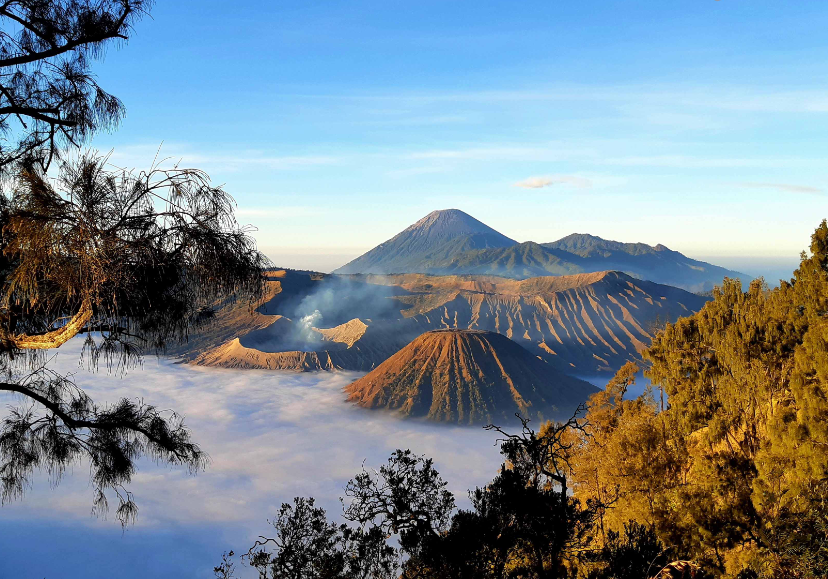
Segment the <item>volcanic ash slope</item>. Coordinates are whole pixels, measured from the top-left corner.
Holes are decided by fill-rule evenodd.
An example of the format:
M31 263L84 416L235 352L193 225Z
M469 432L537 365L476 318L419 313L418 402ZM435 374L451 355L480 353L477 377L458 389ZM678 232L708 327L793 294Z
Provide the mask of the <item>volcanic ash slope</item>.
M507 337L494 332L471 330L437 330L424 333L365 376L345 388L348 400L366 408L394 410L407 417L424 417L436 421L464 424L501 423L515 420L515 413L534 419L550 419L567 417L597 389L586 382L560 373Z

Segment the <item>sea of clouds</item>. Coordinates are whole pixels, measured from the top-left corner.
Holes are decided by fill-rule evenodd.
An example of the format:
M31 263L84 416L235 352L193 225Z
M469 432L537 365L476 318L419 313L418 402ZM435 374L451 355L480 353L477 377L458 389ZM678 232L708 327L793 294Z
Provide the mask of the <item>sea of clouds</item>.
M397 447L432 457L461 505L468 504L466 491L485 484L494 476L501 462L495 435L480 428L448 426L395 418L387 413L362 410L345 402L341 389L361 374L352 372L310 373L215 369L178 364L169 359L150 357L123 377L106 373L105 368L93 373L79 363L81 340L76 338L55 352L49 365L58 372L73 373L75 382L99 403L127 397L182 413L196 440L211 457L207 471L191 477L185 470L144 462L129 487L140 507L136 523L124 530L111 514L106 520L91 515L93 493L88 481L88 465L78 463L54 488L46 473L39 473L24 499L0 507L0 577L83 577L87 579L117 577L212 577L212 569L224 550L246 551L256 537L269 531L267 520L274 516L280 504L299 496L312 496L336 518L342 510L339 501L345 483L363 467L380 466ZM20 399L4 398L0 407L0 418Z

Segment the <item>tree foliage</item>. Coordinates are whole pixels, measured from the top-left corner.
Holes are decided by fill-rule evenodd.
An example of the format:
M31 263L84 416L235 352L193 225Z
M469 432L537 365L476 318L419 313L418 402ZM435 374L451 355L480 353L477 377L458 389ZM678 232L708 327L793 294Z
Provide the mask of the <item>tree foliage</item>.
M667 521L675 489L686 478L685 447L668 437L659 414L659 407L649 390L643 396L633 399L627 397L628 388L634 385L639 368L635 363L629 363L620 369L604 390L592 396L588 404L586 416L588 436L580 438L582 444L572 458L573 470L573 488L576 496L586 500L595 500L599 507L596 533L601 541L607 540L608 532L623 533L625 524L630 520L652 526L657 521Z
M521 433L510 434L495 426L489 427L503 435L501 450L505 460L498 475L487 485L470 493L471 509L456 509L453 496L431 460L399 449L378 470L364 470L346 484L343 515L354 527L328 522L322 509L315 508L312 499L296 499L293 505L284 504L274 524L276 538L260 538L247 554L248 563L259 571L262 578L385 577L399 568L403 578L443 579L510 578L563 578L572 575L572 562L584 557L595 510L591 504L583 506L566 491L568 440L575 440L567 434L584 426L575 418L561 424L547 425L542 433L535 433L524 420ZM217 576L229 569L232 563L225 560L216 569Z
M652 528L635 521L630 521L623 524L623 530L619 532L612 530L608 531L600 549L594 553L593 559L598 565L588 573L588 579L636 579L652 577L654 573L663 568L668 562L666 550Z
M814 233L810 249L789 281L770 291L757 279L744 292L738 281L728 280L713 292L713 299L698 313L667 325L645 353L648 378L668 394L669 404L662 412L649 393L637 400L622 400L623 388L635 371L625 367L603 392L593 397L587 417L594 437L584 444L576 461L579 474L575 493L582 498L613 492L619 500L603 520L615 533L628 517L652 526L674 554L690 556L717 574L729 577L822 577L828 575L826 552L828 521L828 251L828 226L824 220Z
M0 170L4 173L21 165L29 166L36 165L45 170L55 160L60 158L67 147L77 147L98 130L114 128L124 115L124 106L118 98L104 91L97 83L91 69L92 62L101 58L110 44L126 41L135 22L147 13L151 2L147 0L7 0L0 3L0 138Z
M284 503L272 524L277 535L273 538L260 537L247 553L248 563L258 571L260 579L275 579L279 578L310 579L320 578L331 579L393 579L396 575L398 560L396 550L385 543L385 536L380 527L372 527L367 530L329 522L324 509L315 507L314 499L296 498L293 504ZM230 565L226 560L223 563L226 569Z
M248 232L234 223L232 199L199 171L175 168L136 173L106 168L106 159L92 154L61 163L59 178L53 182L38 168L23 171L2 211L4 281L0 302L0 370L4 375L0 390L21 396L25 404L10 411L0 427L0 477L4 501L21 496L36 469L45 469L58 479L67 466L81 459L90 460L96 507L106 510L106 490L113 490L119 501L117 515L123 522L134 516L135 505L125 488L142 456L199 470L207 457L191 439L179 416L126 398L112 405L98 405L67 379L46 371L38 351L58 347L75 335L86 335L84 354L93 368L101 362L120 370L138 360L145 349L160 351L169 340L185 340L190 328L207 320L214 305L234 294L256 296L262 291L264 258L256 251Z
M415 456L408 450L397 450L379 470L372 472L364 470L346 484L345 493L348 502L344 510L344 517L363 526L370 525L377 528L384 535L399 535L401 547L412 555L418 554L429 541L445 531L455 506L454 497L446 488L447 484L435 469L431 459Z
M123 399L112 404L98 404L66 378L45 369L42 351L59 347L76 335L86 335L84 355L92 368L103 361L109 368L123 371L147 350L161 351L169 341L186 339L191 328L205 321L218 303L242 294L254 298L262 292L264 260L248 234L234 220L232 198L199 170L153 166L149 171L133 172L112 168L102 156L78 153L77 148L95 132L116 126L125 112L121 101L98 86L90 66L114 43L126 41L135 23L147 13L152 0L0 0L0 177L4 185L0 205L0 391L15 395L23 404L11 408L0 424L0 494L3 502L21 497L36 470L46 470L57 482L68 466L84 459L90 463L95 510L107 511L107 492L118 498L117 517L124 522L134 517L137 508L126 488L141 456L199 471L206 463L206 455L191 439L181 417L139 401ZM58 166L56 179L48 170Z

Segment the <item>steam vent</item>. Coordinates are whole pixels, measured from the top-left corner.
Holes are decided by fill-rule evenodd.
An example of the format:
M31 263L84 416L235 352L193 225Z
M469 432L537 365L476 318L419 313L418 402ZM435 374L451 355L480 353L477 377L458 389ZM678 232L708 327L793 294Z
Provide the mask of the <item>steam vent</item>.
M536 420L566 418L597 389L586 382L560 373L507 337L494 332L471 330L438 330L424 333L365 376L344 388L349 401L366 408L391 410L407 417L423 417L434 421L462 424L508 423L515 420L515 413Z

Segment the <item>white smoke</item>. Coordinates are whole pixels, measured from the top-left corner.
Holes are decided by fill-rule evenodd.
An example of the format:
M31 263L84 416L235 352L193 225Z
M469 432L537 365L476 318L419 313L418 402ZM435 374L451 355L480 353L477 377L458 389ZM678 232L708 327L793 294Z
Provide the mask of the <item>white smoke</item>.
M301 341L308 342L318 341L318 333L313 330L317 327L323 316L320 311L317 309L310 314L301 317L297 324L298 337Z
M265 307L260 311L269 315L279 314L293 321L289 331L284 324L276 324L271 327L249 333L240 338L242 345L267 352L300 351L317 351L331 346L317 330L332 328L356 318L368 324L384 320L396 320L402 318L401 309L407 307L405 303L397 300L395 296L408 294L406 290L391 286L377 285L329 275L326 279L315 282L312 286L286 292L296 291L295 295L283 297L274 305ZM402 340L400 347L409 340Z

